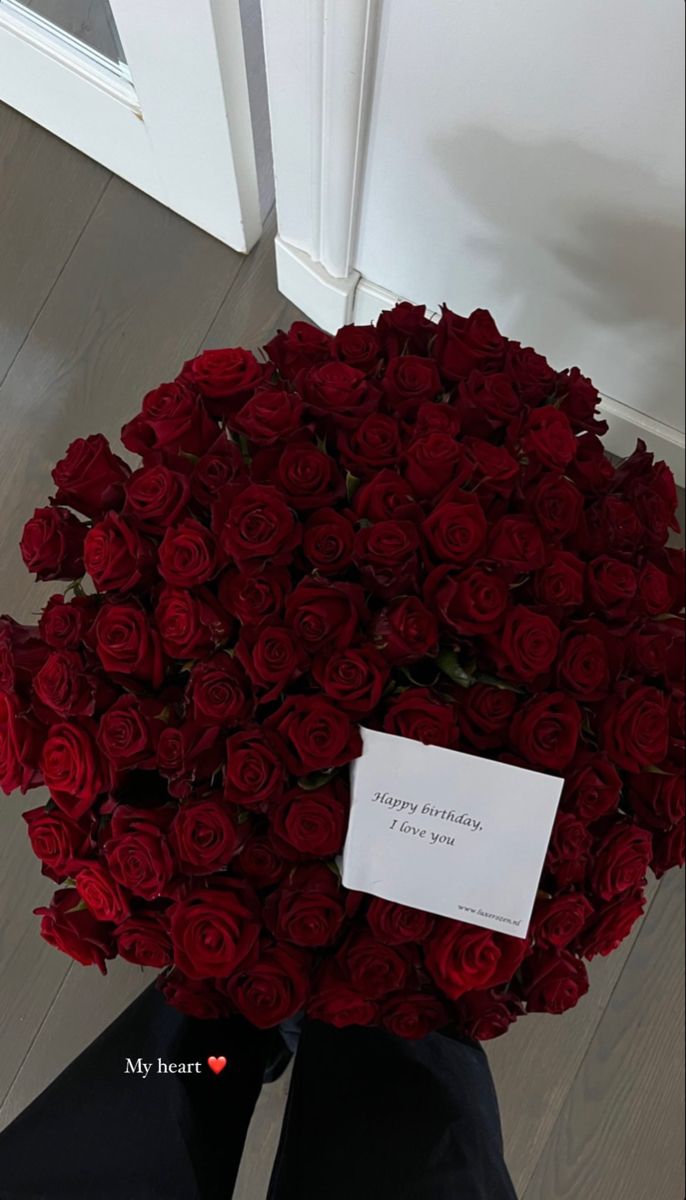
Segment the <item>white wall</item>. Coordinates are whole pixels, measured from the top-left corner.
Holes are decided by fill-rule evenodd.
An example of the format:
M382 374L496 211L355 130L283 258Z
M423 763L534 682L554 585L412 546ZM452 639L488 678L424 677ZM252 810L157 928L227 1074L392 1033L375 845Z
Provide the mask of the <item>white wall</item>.
M604 393L683 432L681 371L683 212L682 187L683 4L669 0L383 0L365 161L362 173L357 240L351 265L368 279L394 293L435 307L444 299L459 312L489 306L504 331L545 352L556 367L578 363Z

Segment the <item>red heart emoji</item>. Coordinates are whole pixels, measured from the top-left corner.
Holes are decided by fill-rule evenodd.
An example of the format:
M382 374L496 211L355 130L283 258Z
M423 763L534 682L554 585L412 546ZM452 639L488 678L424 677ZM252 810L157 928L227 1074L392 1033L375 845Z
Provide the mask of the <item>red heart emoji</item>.
M212 1056L214 1055L208 1057L208 1065L213 1072L217 1075L223 1071L227 1064L227 1060L225 1056Z

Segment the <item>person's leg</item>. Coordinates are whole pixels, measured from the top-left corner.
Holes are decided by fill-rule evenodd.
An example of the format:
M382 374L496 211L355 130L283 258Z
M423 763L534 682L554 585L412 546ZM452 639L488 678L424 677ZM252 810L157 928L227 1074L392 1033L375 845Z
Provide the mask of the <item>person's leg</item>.
M0 1135L0 1197L4 1200L216 1200L227 1200L231 1195L250 1118L261 1087L264 1070L273 1052L274 1035L261 1033L239 1018L224 1021L189 1019L166 1005L157 991L149 988ZM158 1063L200 1063L199 1073L165 1073ZM217 1076L208 1069L207 1057L225 1055L228 1066ZM127 1072L127 1059L151 1064L148 1075Z
M269 1192L269 1200L407 1200L517 1200L504 1160L497 1100L486 1056L479 1045L435 1034L419 1041L405 1041L381 1030L353 1027L339 1030L318 1022L306 1022L298 1049L283 1128Z

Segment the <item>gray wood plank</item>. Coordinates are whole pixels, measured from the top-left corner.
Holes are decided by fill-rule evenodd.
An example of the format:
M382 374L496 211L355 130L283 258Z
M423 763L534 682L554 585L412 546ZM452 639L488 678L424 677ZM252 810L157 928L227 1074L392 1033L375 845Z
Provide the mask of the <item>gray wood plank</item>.
M290 1067L279 1080L263 1087L250 1127L232 1200L265 1200L273 1164L281 1131L282 1121L291 1075Z
M4 104L0 104L0 291L2 314L0 325L0 383L6 374L22 342L109 181L111 175L105 169Z
M2 436L0 443L0 560L3 564L0 609L28 621L52 589L33 585L21 562L17 546L23 524L35 506L44 503L52 487L48 471L73 438L99 429L115 439L124 420L135 410L144 392L177 372L185 359L194 353L244 259L118 179L113 179L33 326L0 389ZM19 813L41 801L35 792L25 798L15 796L0 803L0 833L4 903L0 912L0 1098L7 1092L64 978L69 961L41 942L32 910L50 892L30 851ZM128 983L120 993L117 976L110 983L111 1010L99 1005L101 1028L129 1000ZM84 1024L85 1035L76 1043L65 1037L65 1051L72 1056L90 1040L90 1028ZM59 1037L66 1010L60 1007L53 1028ZM2 303L11 312L11 296Z
M684 1154L683 1131L684 1089L684 941L683 937L684 873L671 872L662 882L657 897L634 945L616 989L599 1024L537 1168L524 1195L525 1200L683 1200L684 1193Z
M501 1110L507 1162L517 1191L523 1193L530 1179L598 1026L609 1003L640 929L640 924L613 955L592 961L589 972L591 984L589 992L573 1010L561 1016L533 1014L518 1022L504 1037L485 1044L496 1084ZM651 889L651 900L657 890L654 884Z

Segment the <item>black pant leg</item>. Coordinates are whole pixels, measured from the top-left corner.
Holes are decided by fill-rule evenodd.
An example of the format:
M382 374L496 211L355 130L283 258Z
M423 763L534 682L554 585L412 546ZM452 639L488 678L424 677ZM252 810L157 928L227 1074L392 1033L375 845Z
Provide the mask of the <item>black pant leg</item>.
M434 1034L420 1041L407 1041L380 1030L355 1027L339 1030L318 1022L306 1022L296 1057L284 1124L269 1193L269 1200L517 1200L504 1160L498 1105L487 1058L479 1045Z
M246 1134L275 1035L260 1033L239 1018L222 1021L190 1019L168 1007L153 988L147 990L0 1135L0 1200L230 1200ZM158 1074L158 1058L166 1062L201 1062L201 1074ZM153 1063L147 1078L125 1072L126 1058ZM217 1076L206 1067L208 1055L226 1056L228 1066Z

